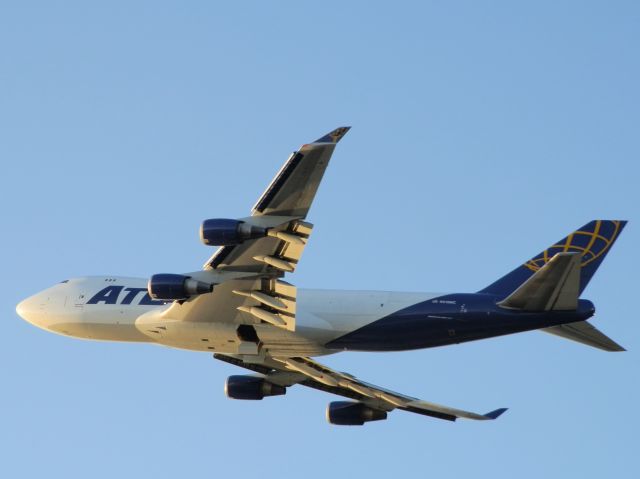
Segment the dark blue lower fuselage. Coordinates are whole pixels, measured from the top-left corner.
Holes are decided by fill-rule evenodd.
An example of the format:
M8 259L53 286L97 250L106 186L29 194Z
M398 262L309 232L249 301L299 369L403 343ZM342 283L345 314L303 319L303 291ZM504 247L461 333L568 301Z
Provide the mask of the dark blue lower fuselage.
M506 309L496 305L501 298L488 294L450 294L410 306L378 320L328 343L326 347L331 349L367 351L394 351L426 348L453 344L543 328L568 323L585 320L593 316L595 309L590 301L580 299L576 311L552 311L534 312Z

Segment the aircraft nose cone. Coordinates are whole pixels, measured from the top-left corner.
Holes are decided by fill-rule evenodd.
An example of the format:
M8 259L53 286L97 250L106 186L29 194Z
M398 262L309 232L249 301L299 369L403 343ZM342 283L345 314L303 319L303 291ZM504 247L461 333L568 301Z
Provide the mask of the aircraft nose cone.
M29 318L33 310L32 304L29 297L19 303L16 307L16 311L19 316L23 319L29 322L33 322Z
M43 315L41 298L36 296L32 296L20 302L16 307L17 314L24 320L38 327L42 327Z
M24 319L26 319L26 315L28 314L28 309L27 300L22 300L16 307L16 311L19 316Z

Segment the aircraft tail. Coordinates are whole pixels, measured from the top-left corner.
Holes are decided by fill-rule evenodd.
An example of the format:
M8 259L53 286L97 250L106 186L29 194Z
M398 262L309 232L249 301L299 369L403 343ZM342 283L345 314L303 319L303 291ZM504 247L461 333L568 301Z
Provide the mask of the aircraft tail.
M554 244L479 292L493 294L506 298L526 286L529 280L546 284L546 300L551 300L554 293L548 289L559 287L565 294L559 299L575 296L576 301L598 268L625 225L627 221L617 220L593 220ZM533 293L534 286L541 286L529 283L528 292ZM560 285L563 274L567 275ZM568 292L573 287L575 292ZM560 307L555 309L568 309Z

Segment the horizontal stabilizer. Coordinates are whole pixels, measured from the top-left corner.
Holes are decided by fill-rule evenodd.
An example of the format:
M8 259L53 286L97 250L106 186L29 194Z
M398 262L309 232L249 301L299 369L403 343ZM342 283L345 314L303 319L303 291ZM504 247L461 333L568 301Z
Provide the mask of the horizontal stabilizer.
M501 307L526 311L548 311L553 310L568 311L577 309L578 298L580 290L580 254L573 252L564 252L556 254L543 266L510 295L498 304Z
M541 329L542 331L597 348L606 351L612 352L625 351L625 349L605 335L587 321L580 321L573 323L565 324Z

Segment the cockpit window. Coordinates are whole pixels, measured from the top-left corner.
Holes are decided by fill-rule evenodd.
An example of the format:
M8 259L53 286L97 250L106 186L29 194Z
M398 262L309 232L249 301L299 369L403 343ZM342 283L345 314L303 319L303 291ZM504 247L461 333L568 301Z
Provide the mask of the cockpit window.
M64 280L59 283L68 283L69 280Z

